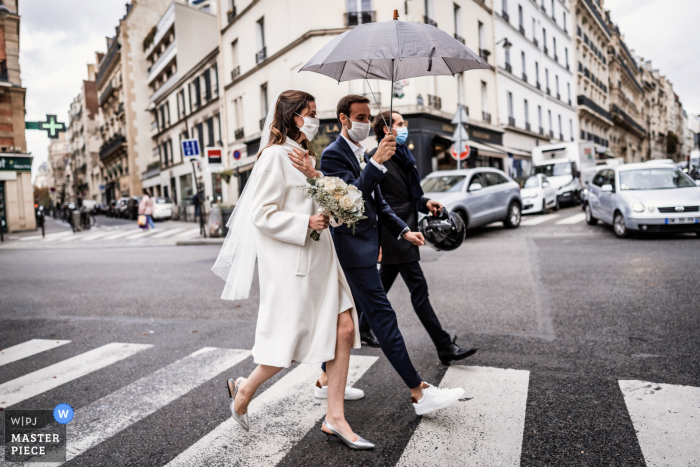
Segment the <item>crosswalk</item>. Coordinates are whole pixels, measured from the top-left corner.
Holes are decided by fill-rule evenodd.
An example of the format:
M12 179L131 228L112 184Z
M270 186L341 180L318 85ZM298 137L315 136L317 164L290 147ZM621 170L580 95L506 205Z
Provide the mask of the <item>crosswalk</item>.
M549 225L563 226L582 225L585 221L585 213L581 212L579 208L575 208L547 214L539 214L524 216L523 217L520 225L525 227Z
M526 419L530 372L525 370L453 365L447 370L439 386L464 387L465 395L450 408L422 416L414 432L406 437L403 451L397 465L428 466L520 466ZM166 465L170 467L201 466L274 466L282 461L324 417L327 403L313 398L313 385L320 371L317 364L297 365L254 399L248 407L255 428L245 432L231 417L210 429L180 451ZM82 407L78 401L62 401L76 406L75 417L67 426L67 462L87 453L148 417L158 417L159 411L225 372L235 374L234 367L248 360L251 350L204 347ZM697 465L700 458L700 388L632 380L620 380L618 384L647 466ZM141 353L152 351L153 345L118 342L106 344L0 384L0 408L19 408L20 403L64 385L77 384L80 378ZM18 362L31 363L32 359L60 348L68 349L72 341L63 340L31 339L0 351L0 367ZM347 383L354 386L377 361L378 357L352 355ZM0 464L4 459L4 450L0 450ZM228 403L222 394L221 404ZM369 393L368 398L380 396Z

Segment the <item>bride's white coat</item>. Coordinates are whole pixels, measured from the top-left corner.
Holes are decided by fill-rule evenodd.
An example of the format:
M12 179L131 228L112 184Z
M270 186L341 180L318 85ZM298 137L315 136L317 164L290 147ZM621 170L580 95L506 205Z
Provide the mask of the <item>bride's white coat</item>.
M259 181L252 199L252 220L255 227L260 291L260 304L253 353L255 363L278 367L289 367L292 362L319 363L334 359L337 333L338 314L349 309L355 326L354 348L360 348L359 324L351 291L339 262L329 230L323 230L319 242L313 241L309 236L311 231L308 227L309 217L317 213L318 205L298 187L307 183L305 175L293 167L288 155L292 147L302 149L295 141L288 139L284 145L275 145L265 149L256 163Z

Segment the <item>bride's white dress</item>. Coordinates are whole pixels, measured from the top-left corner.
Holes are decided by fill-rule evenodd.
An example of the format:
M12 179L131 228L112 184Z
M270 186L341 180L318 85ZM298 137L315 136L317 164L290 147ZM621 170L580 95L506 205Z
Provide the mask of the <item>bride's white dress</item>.
M287 139L284 145L276 145L266 148L256 162L259 180L252 201L252 220L255 227L260 291L260 304L253 353L255 363L278 367L289 367L292 362L319 363L334 359L337 331L338 314L350 309L355 326L354 348L360 347L358 318L351 291L337 257L329 229L323 230L318 243L310 238L309 216L317 214L318 205L298 187L307 183L306 177L292 165L288 155L292 147L302 149L294 140Z

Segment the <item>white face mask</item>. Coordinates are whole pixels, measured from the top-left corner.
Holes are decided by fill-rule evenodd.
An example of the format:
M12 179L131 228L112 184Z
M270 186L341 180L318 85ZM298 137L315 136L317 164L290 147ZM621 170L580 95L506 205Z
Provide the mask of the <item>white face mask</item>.
M348 120L352 122L352 128L348 128L346 126L350 139L356 142L360 142L364 141L368 137L370 129L370 122L361 122L351 121L348 116Z
M297 113L295 114L303 118L304 122L303 127L298 127L300 130L307 138L310 142L314 138L318 131L320 125L320 121L318 119L310 117L303 117Z

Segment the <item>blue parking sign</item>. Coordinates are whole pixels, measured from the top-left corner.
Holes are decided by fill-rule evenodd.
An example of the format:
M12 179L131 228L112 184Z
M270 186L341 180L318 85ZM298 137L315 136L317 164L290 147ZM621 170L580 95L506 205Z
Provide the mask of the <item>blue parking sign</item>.
M186 159L191 158L198 158L201 156L198 139L188 139L181 142L182 146L183 154Z

